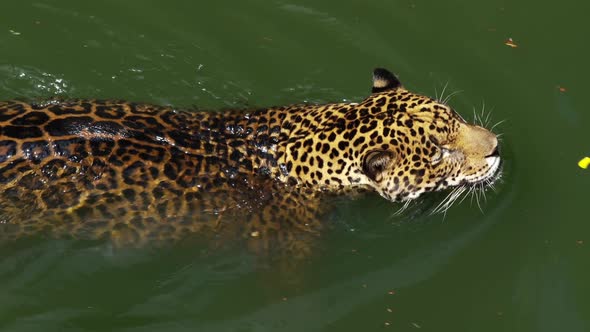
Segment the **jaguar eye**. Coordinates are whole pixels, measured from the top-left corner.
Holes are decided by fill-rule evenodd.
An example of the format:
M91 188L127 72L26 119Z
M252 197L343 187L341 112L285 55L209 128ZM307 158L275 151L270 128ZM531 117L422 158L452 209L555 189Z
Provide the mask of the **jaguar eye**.
M431 161L432 164L435 165L441 162L443 158L445 158L451 155L453 151L453 150L450 149L445 147L436 146L436 150L434 155L432 156Z
M442 159L444 155L448 154L448 150L444 148L441 147L440 142L435 136L431 135L429 138L432 143L433 143L434 147L434 153L431 158L431 163L434 165L438 164Z
M438 164L442 159L444 154L443 149L441 149L437 147L436 150L435 154L433 155L431 159L431 163L434 165Z

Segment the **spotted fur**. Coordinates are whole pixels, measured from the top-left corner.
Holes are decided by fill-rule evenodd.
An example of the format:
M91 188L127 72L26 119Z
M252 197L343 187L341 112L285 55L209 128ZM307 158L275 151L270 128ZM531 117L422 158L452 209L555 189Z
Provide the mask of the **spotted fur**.
M373 93L360 103L340 103L320 105L303 105L217 112L190 112L165 107L119 101L90 100L50 101L39 103L16 101L0 102L0 217L5 233L13 237L41 232L87 237L107 237L122 241L145 242L181 238L196 232L219 232L224 229L248 238L278 237L282 240L319 232L322 226L319 222L325 196L355 191L375 191L390 201L404 201L416 198L422 193L470 183L490 181L500 169L496 136L484 128L468 124L448 106L436 100L407 91L392 73L378 68L374 73Z

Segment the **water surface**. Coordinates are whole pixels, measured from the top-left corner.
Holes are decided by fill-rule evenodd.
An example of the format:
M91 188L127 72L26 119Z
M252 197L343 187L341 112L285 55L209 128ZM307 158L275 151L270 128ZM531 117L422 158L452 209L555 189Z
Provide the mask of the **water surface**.
M504 179L479 207L467 199L443 215L429 215L425 210L444 196L432 195L400 216L392 216L398 207L372 194L359 200L339 202L338 211L325 220L333 226L313 255L295 268L268 264L236 247L215 252L200 244L182 243L167 247L116 250L104 243L36 238L0 246L0 331L162 331L357 331L361 330L432 331L586 331L590 329L589 205L590 171L577 168L577 160L590 155L590 117L586 106L589 50L585 23L590 4L571 0L544 3L525 1L514 3L496 0L483 3L454 0L441 2L369 0L358 4L335 1L235 1L195 2L142 0L86 2L41 0L28 2L4 1L0 6L0 98L40 99L54 96L128 99L159 104L208 108L247 107L305 102L359 101L369 93L371 69L380 65L396 72L408 89L430 95L460 91L449 103L469 120L484 108L494 122L506 120L495 129L503 134L502 153L506 161ZM511 37L517 48L504 44Z

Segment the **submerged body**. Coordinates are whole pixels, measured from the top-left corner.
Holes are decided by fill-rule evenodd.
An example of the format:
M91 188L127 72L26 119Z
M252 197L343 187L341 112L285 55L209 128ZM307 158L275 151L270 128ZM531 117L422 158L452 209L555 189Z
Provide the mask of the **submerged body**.
M41 231L75 236L108 237L118 240L137 242L179 238L205 229L216 232L229 228L249 238L293 238L293 232L314 233L321 229L322 198L328 195L355 191L375 191L390 201L408 201L425 192L492 181L498 174L500 167L496 136L486 129L468 124L447 106L435 100L409 92L403 88L392 74L384 70L375 70L373 84L373 94L362 102L319 105L297 105L284 107L220 112L187 112L165 107L117 101L80 100L54 101L38 104L16 101L0 102L0 218L6 234L16 237Z

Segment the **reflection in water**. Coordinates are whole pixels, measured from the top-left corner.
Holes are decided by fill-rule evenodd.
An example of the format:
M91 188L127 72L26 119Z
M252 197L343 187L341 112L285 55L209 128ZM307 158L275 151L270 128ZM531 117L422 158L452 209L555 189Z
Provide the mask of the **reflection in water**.
M429 278L443 266L452 257L470 243L480 237L493 223L493 218L486 218L486 221L479 223L472 229L457 235L452 239L438 243L427 244L401 260L393 262L388 266L375 271L364 273L330 285L299 297L290 298L285 302L278 297L274 300L257 309L220 320L214 320L199 326L208 331L235 331L237 326L248 330L289 331L303 331L308 329L325 327L342 318L362 305L381 297L392 289L399 289L411 286ZM173 308L169 311L162 311L162 298L155 297L130 310L126 315L156 316L160 315L174 317L173 311L180 308ZM174 323L158 323L149 327L153 328L173 329L184 322L175 321ZM183 272L185 280L196 278L200 271L196 267ZM181 296L187 290L171 290L167 297ZM195 306L195 312L199 312L199 306Z
M285 272L303 274L312 272L303 268L298 271L261 270L253 256L237 252L226 254L207 254L207 249L195 251L195 246L155 249L136 249L117 250L114 254L105 245L89 246L73 241L47 241L35 244L30 248L7 248L10 255L0 260L0 277L5 295L0 301L0 309L11 309L13 303L28 303L41 299L46 303L54 303L55 308L27 306L29 311L17 314L30 322L37 323L50 317L53 326L61 326L72 320L82 320L88 323L112 314L116 323L125 324L132 330L157 330L184 331L186 326L199 327L206 331L235 331L237 327L249 330L296 331L325 327L349 314L364 305L382 297L391 289L400 289L414 285L431 277L455 255L481 236L494 222L494 218L488 217L468 230L455 234L452 239L423 243L408 254L375 271L359 273L302 294L284 299L281 293L268 293L274 287L281 289L281 278L285 283ZM72 294L60 299L61 285L86 290L79 296ZM120 283L120 279L135 279L134 288L128 289L129 281ZM26 322L21 321L6 327L19 328L27 326ZM84 303L85 307L69 308L65 303ZM308 288L304 277L294 287ZM71 276L64 279L64 270ZM112 303L118 296L119 302Z

